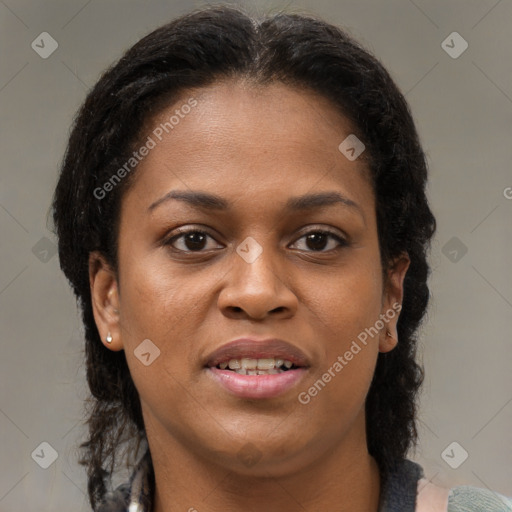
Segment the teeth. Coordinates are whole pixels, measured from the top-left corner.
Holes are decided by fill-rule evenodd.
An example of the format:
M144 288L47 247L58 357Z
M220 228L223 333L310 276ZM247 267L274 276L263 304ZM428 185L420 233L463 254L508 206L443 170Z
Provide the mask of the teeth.
M228 369L233 370L240 374L256 375L261 374L273 374L281 372L280 368L284 366L286 369L290 369L294 365L291 361L278 358L263 358L259 359L249 358L242 358L240 359L232 359L227 362L222 362L217 366L221 369Z
M236 373L243 375L273 375L281 373L285 370L277 369L273 368L268 370L250 370L242 368L240 369L235 370Z
M260 370L269 370L274 368L275 366L275 361L272 357L268 359L258 359L257 363L257 368Z
M249 370L250 369L252 370L257 368L258 364L258 360L256 359L241 358L241 367Z

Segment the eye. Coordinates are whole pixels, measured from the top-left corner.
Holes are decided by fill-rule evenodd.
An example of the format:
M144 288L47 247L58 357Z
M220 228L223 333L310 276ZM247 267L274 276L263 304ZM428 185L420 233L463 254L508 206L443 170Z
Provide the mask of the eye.
M338 235L330 231L317 229L310 231L298 239L298 241L304 239L307 247L311 249L309 252L328 252L339 247L344 247L348 245L347 241ZM326 251L326 247L328 247Z
M172 236L165 241L164 244L183 252L197 252L214 249L216 247L208 247L208 239L214 240L213 237L204 231L196 229L191 229L187 230L184 230L179 233ZM180 244L180 248L176 246Z
M178 251L187 253L194 252L201 252L218 248L223 246L208 246L208 239L215 240L207 231L196 229L183 230L178 233L171 236L164 241L164 245L172 247ZM348 246L348 242L340 236L328 230L315 229L306 233L297 240L294 245L296 245L300 240L304 240L307 249L299 249L309 252L328 252L337 248Z

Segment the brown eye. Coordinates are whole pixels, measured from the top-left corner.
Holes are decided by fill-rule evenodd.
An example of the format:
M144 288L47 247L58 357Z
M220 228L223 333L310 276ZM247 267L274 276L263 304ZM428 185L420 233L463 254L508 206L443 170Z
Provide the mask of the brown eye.
M209 234L203 231L195 230L191 230L187 231L184 231L179 234L173 236L164 243L180 251L189 252L199 252L205 249L211 249L216 247L208 247L208 239L215 240Z
M348 245L345 239L329 231L321 230L314 230L316 231L311 231L300 238L298 240L304 239L307 252L327 252L334 249Z

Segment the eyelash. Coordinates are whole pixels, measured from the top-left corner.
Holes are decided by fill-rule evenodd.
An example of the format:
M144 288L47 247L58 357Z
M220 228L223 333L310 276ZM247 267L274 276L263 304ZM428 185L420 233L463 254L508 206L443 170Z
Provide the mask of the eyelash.
M312 229L301 235L297 240L300 240L311 234L322 234L334 239L339 243L338 247L326 251L324 250L317 251L309 250L305 252L314 253L328 253L349 245L348 241L337 234L329 230L316 228L318 229ZM172 246L173 243L187 234L196 233L203 234L213 239L215 238L206 231L196 228L181 230L178 233L174 234L163 241L163 245L170 246L176 251L189 254L192 253L199 253L206 252L203 250L194 251L177 249Z

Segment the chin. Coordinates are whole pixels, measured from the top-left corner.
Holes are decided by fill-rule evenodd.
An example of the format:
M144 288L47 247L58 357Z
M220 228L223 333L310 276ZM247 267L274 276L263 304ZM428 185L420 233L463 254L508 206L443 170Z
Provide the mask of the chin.
M208 459L225 470L252 477L273 478L288 476L295 473L313 462L318 453L311 449L305 451L306 446L297 443L296 436L291 435L285 440L274 439L274 441L266 440L262 437L251 440L246 438L237 442L232 439L227 447L221 450L217 448L209 453ZM268 437L268 427L264 435ZM311 457L306 456L309 451Z

